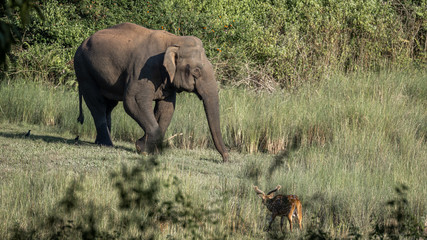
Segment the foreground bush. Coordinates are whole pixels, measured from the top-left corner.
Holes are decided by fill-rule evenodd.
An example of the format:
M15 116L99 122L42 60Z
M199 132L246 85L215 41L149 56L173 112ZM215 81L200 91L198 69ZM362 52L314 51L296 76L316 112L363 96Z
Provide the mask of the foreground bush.
M107 195L117 195L118 205L112 203L88 201L87 192L81 185L82 179L74 181L69 185L62 199L50 207L54 207L49 216L38 216L34 214L29 218L40 218L29 226L23 227L17 224L11 229L7 229L9 235L8 239L18 240L39 239L164 239L184 239L240 239L244 237L248 239L258 239L263 236L269 239L363 239L420 239L426 236L421 220L412 213L413 207L408 203L407 196L408 187L404 185L396 187L396 196L387 202L376 204L377 208L368 214L373 220L369 233L363 232L355 226L350 226L347 233L340 232L341 225L351 224L352 220L345 218L356 217L345 212L349 208L337 209L339 203L333 202L329 199L320 199L323 195L306 196L304 217L313 217L305 220L306 226L297 233L279 232L278 227L268 232L258 229L239 230L239 224L243 228L255 225L251 222L262 221L260 217L247 219L247 213L253 211L253 206L242 206L242 211L229 206L231 200L238 204L247 200L248 192L235 196L232 189L218 194L225 199L210 199L210 203L197 201L197 196L183 193L180 180L176 177L165 180L154 172L166 172L155 159L139 159L137 164L132 167L123 165L121 170L114 171L108 180L114 187L114 191ZM271 165L273 171L281 169L280 163ZM336 229L329 229L326 220L333 220L332 224ZM286 155L276 156L276 160L282 161L287 159ZM318 203L322 212L312 213L313 208L319 208ZM246 181L254 180L249 176L244 176ZM245 183L244 190L249 189ZM166 196L160 196L166 191Z

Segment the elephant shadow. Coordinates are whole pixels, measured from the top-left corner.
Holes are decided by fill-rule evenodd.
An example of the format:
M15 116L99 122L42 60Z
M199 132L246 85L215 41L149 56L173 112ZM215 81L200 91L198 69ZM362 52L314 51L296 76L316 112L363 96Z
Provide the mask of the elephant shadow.
M75 139L69 139L61 137L58 137L46 135L39 135L31 133L31 135L27 137L26 138L25 133L8 133L0 132L0 136L2 137L14 139L19 138L26 139L30 141L39 141L39 140L43 141L47 143L61 143L69 145L73 145L94 146L99 146L99 145L92 142L84 141L81 140L75 141ZM134 149L123 146L114 146L114 148L134 153L136 152Z
M199 158L199 160L213 163L221 163L221 162L220 160L215 158L214 158L203 157Z

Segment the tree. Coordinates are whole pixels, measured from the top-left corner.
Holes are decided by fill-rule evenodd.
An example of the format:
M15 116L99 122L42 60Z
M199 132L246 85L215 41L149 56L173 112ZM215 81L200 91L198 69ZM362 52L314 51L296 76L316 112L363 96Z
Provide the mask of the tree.
M34 0L0 0L0 66L5 65L6 59L6 55L10 50L12 45L15 41L14 35L18 35L18 26L12 23L15 16L19 19L21 26L25 26L29 23L32 10L36 11L39 18L43 19L43 15L37 3L34 2Z

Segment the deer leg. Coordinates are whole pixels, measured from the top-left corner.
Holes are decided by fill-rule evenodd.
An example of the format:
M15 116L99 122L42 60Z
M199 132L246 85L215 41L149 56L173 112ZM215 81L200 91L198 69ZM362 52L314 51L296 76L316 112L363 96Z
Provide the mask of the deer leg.
M272 229L271 228L271 226L276 216L276 214L272 214L269 224L268 230Z
M284 218L285 220L285 216L281 216L280 229L282 231L283 231L282 229Z
M290 230L292 233L293 228L292 223L292 218L295 208L295 206L293 205L290 210L287 217L290 224Z
M299 227L302 231L302 207L303 206L299 205L297 207L297 215L299 226Z

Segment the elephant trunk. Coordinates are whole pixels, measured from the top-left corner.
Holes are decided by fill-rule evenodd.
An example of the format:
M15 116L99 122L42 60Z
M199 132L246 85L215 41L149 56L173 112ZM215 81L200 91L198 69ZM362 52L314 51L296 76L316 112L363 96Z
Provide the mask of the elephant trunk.
M208 123L213 140L215 146L217 150L222 156L224 162L228 162L228 152L226 148L222 137L220 128L219 99L217 89L217 84L213 79L213 83L207 85L203 83L203 87L197 85L196 81L196 87L197 91L201 97L204 105L205 112L207 117Z

